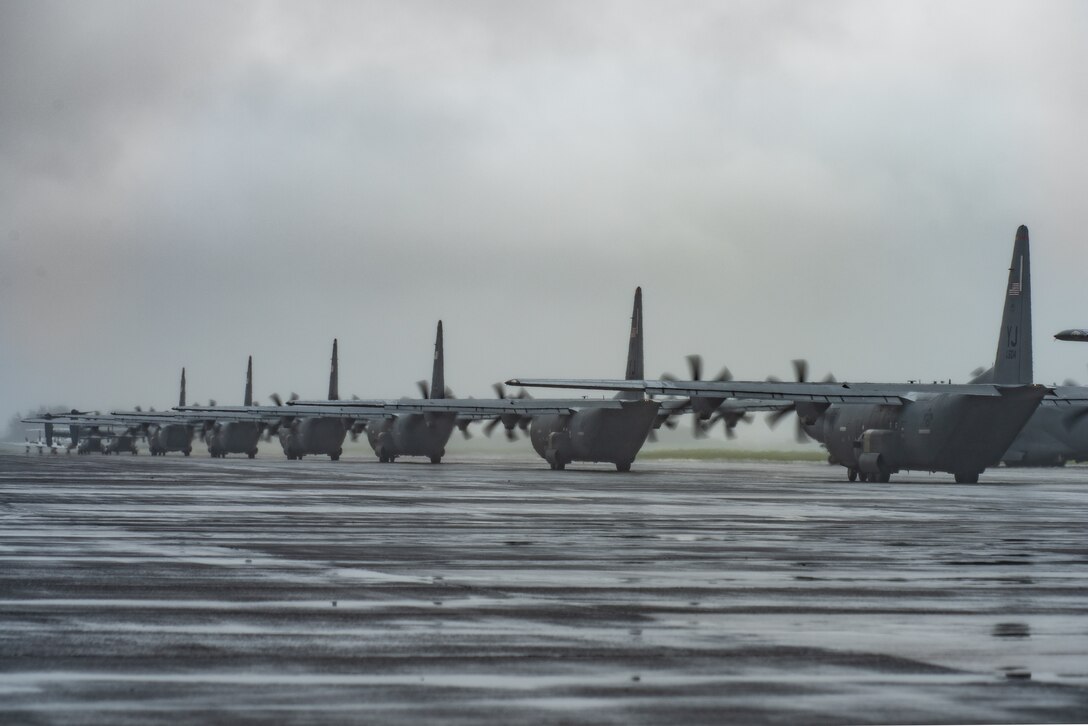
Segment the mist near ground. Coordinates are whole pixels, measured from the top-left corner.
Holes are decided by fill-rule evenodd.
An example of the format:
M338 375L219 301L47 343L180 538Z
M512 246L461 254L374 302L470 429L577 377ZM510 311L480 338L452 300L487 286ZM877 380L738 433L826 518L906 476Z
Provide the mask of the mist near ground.
M491 396L491 383L513 377L622 376L632 292L644 287L647 374L685 374L685 354L702 353L708 377L726 364L738 379L789 378L791 358L808 358L814 376L869 381L966 380L973 369L993 362L1008 260L1017 225L1030 226L1033 251L1036 380L1088 379L1088 348L1051 340L1057 330L1088 324L1084 197L1088 185L1086 8L1078 2L591 2L522 3L12 2L0 8L0 417L58 403L92 409L174 405L181 366L188 370L190 400L241 403L246 356L254 355L256 394L325 395L331 340L340 338L341 394L374 397L417 395L415 381L429 377L435 324L444 320L448 385L459 395ZM790 425L771 432L759 422L742 430L745 445L790 444Z

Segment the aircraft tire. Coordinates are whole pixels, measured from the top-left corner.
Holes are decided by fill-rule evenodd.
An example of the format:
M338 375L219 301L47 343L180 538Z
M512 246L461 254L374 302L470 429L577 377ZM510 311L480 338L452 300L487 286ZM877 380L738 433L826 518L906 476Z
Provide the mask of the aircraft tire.
M186 449L184 450L183 451L183 455L187 457L190 456L191 452L191 449Z
M958 472L954 474L956 483L976 484L978 482L979 472Z
M430 456L430 462L433 464L437 464L441 463L442 457L441 455L434 455Z
M847 477L849 482L855 482L858 478L858 470L854 467L847 467Z
M256 455L256 451L251 451L246 453L249 459L254 459Z
M616 468L618 472L623 473L630 472L631 468L631 462L621 462L616 464Z
M340 453L338 452L329 455L331 461L339 461L340 457Z

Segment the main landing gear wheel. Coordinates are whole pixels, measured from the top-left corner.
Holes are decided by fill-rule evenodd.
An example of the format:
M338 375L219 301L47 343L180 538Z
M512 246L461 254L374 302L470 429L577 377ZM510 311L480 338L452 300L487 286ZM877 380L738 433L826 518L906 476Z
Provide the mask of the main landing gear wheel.
M616 463L616 468L618 472L625 473L630 471L631 467L631 462L623 462L619 463Z
M955 483L977 484L979 477L979 472L959 472L955 473Z
M249 459L254 459L256 455L257 451L251 451L246 453Z
M858 478L858 470L854 467L848 467L847 472L847 477L849 482L855 482Z
M340 458L342 451L338 451L333 453L329 454L330 460L334 461L338 461Z
M429 457L432 464L437 464L441 463L442 457L441 455L433 455Z

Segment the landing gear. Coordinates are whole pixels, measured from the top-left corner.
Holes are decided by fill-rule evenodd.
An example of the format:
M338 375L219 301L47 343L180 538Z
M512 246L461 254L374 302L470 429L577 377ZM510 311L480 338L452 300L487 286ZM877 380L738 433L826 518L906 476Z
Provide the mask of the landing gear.
M956 483L967 484L976 484L978 481L980 472L957 472L954 474Z
M858 470L854 467L847 467L847 477L849 482L855 482L858 478Z
M438 454L440 455L433 455L429 457L432 464L437 464L441 463L442 455Z
M342 453L342 449L329 454L330 460L335 461L339 460Z
M191 448L187 448L183 450L183 455L187 457L191 455L192 450Z
M252 450L246 453L249 459L254 459L257 453L257 451L256 450Z
M616 468L618 472L625 473L630 471L632 462L622 462L616 463Z

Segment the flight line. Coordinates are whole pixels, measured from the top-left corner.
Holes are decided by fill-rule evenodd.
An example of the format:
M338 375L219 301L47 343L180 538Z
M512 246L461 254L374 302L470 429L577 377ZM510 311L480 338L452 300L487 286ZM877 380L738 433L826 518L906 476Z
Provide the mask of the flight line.
M339 392L338 340L333 342L327 400L283 400L273 395L274 406L256 405L253 398L253 360L248 359L242 406L187 404L185 372L182 368L179 403L172 411L115 410L108 414L75 411L23 419L44 426L43 448L53 450L57 426L69 430L68 451L137 454L137 439L144 439L152 456L176 452L190 456L195 438L203 441L213 459L237 453L254 459L261 438L277 437L288 460L320 455L339 460L346 438L364 435L380 462L391 463L402 457L423 457L438 465L445 457L447 443L456 429L468 438L470 425L483 421L485 434L501 425L511 440L519 429L527 434L534 451L555 471L579 462L606 462L621 472L629 471L644 443L662 426L675 427L677 416L692 415L697 437L721 420L728 436L754 412L770 412L769 424L794 413L799 438L812 438L827 450L830 463L842 466L849 481L887 482L900 471L947 472L959 483L972 483L991 466L1052 466L1088 459L1088 388L1074 385L1046 386L1034 383L1033 371L1029 234L1026 225L1016 230L993 366L965 384L869 383L809 380L805 361L794 361L796 381L735 381L726 368L713 379L702 380L699 356L689 356L690 380L645 378L642 288L634 292L626 366L623 379L511 378L505 384L523 388L516 397L496 383L496 398L459 398L445 385L443 327L438 321L430 382L419 381L421 399L341 399ZM525 388L613 391L614 398L533 398ZM1058 340L1088 341L1088 330L1072 329L1056 334Z

